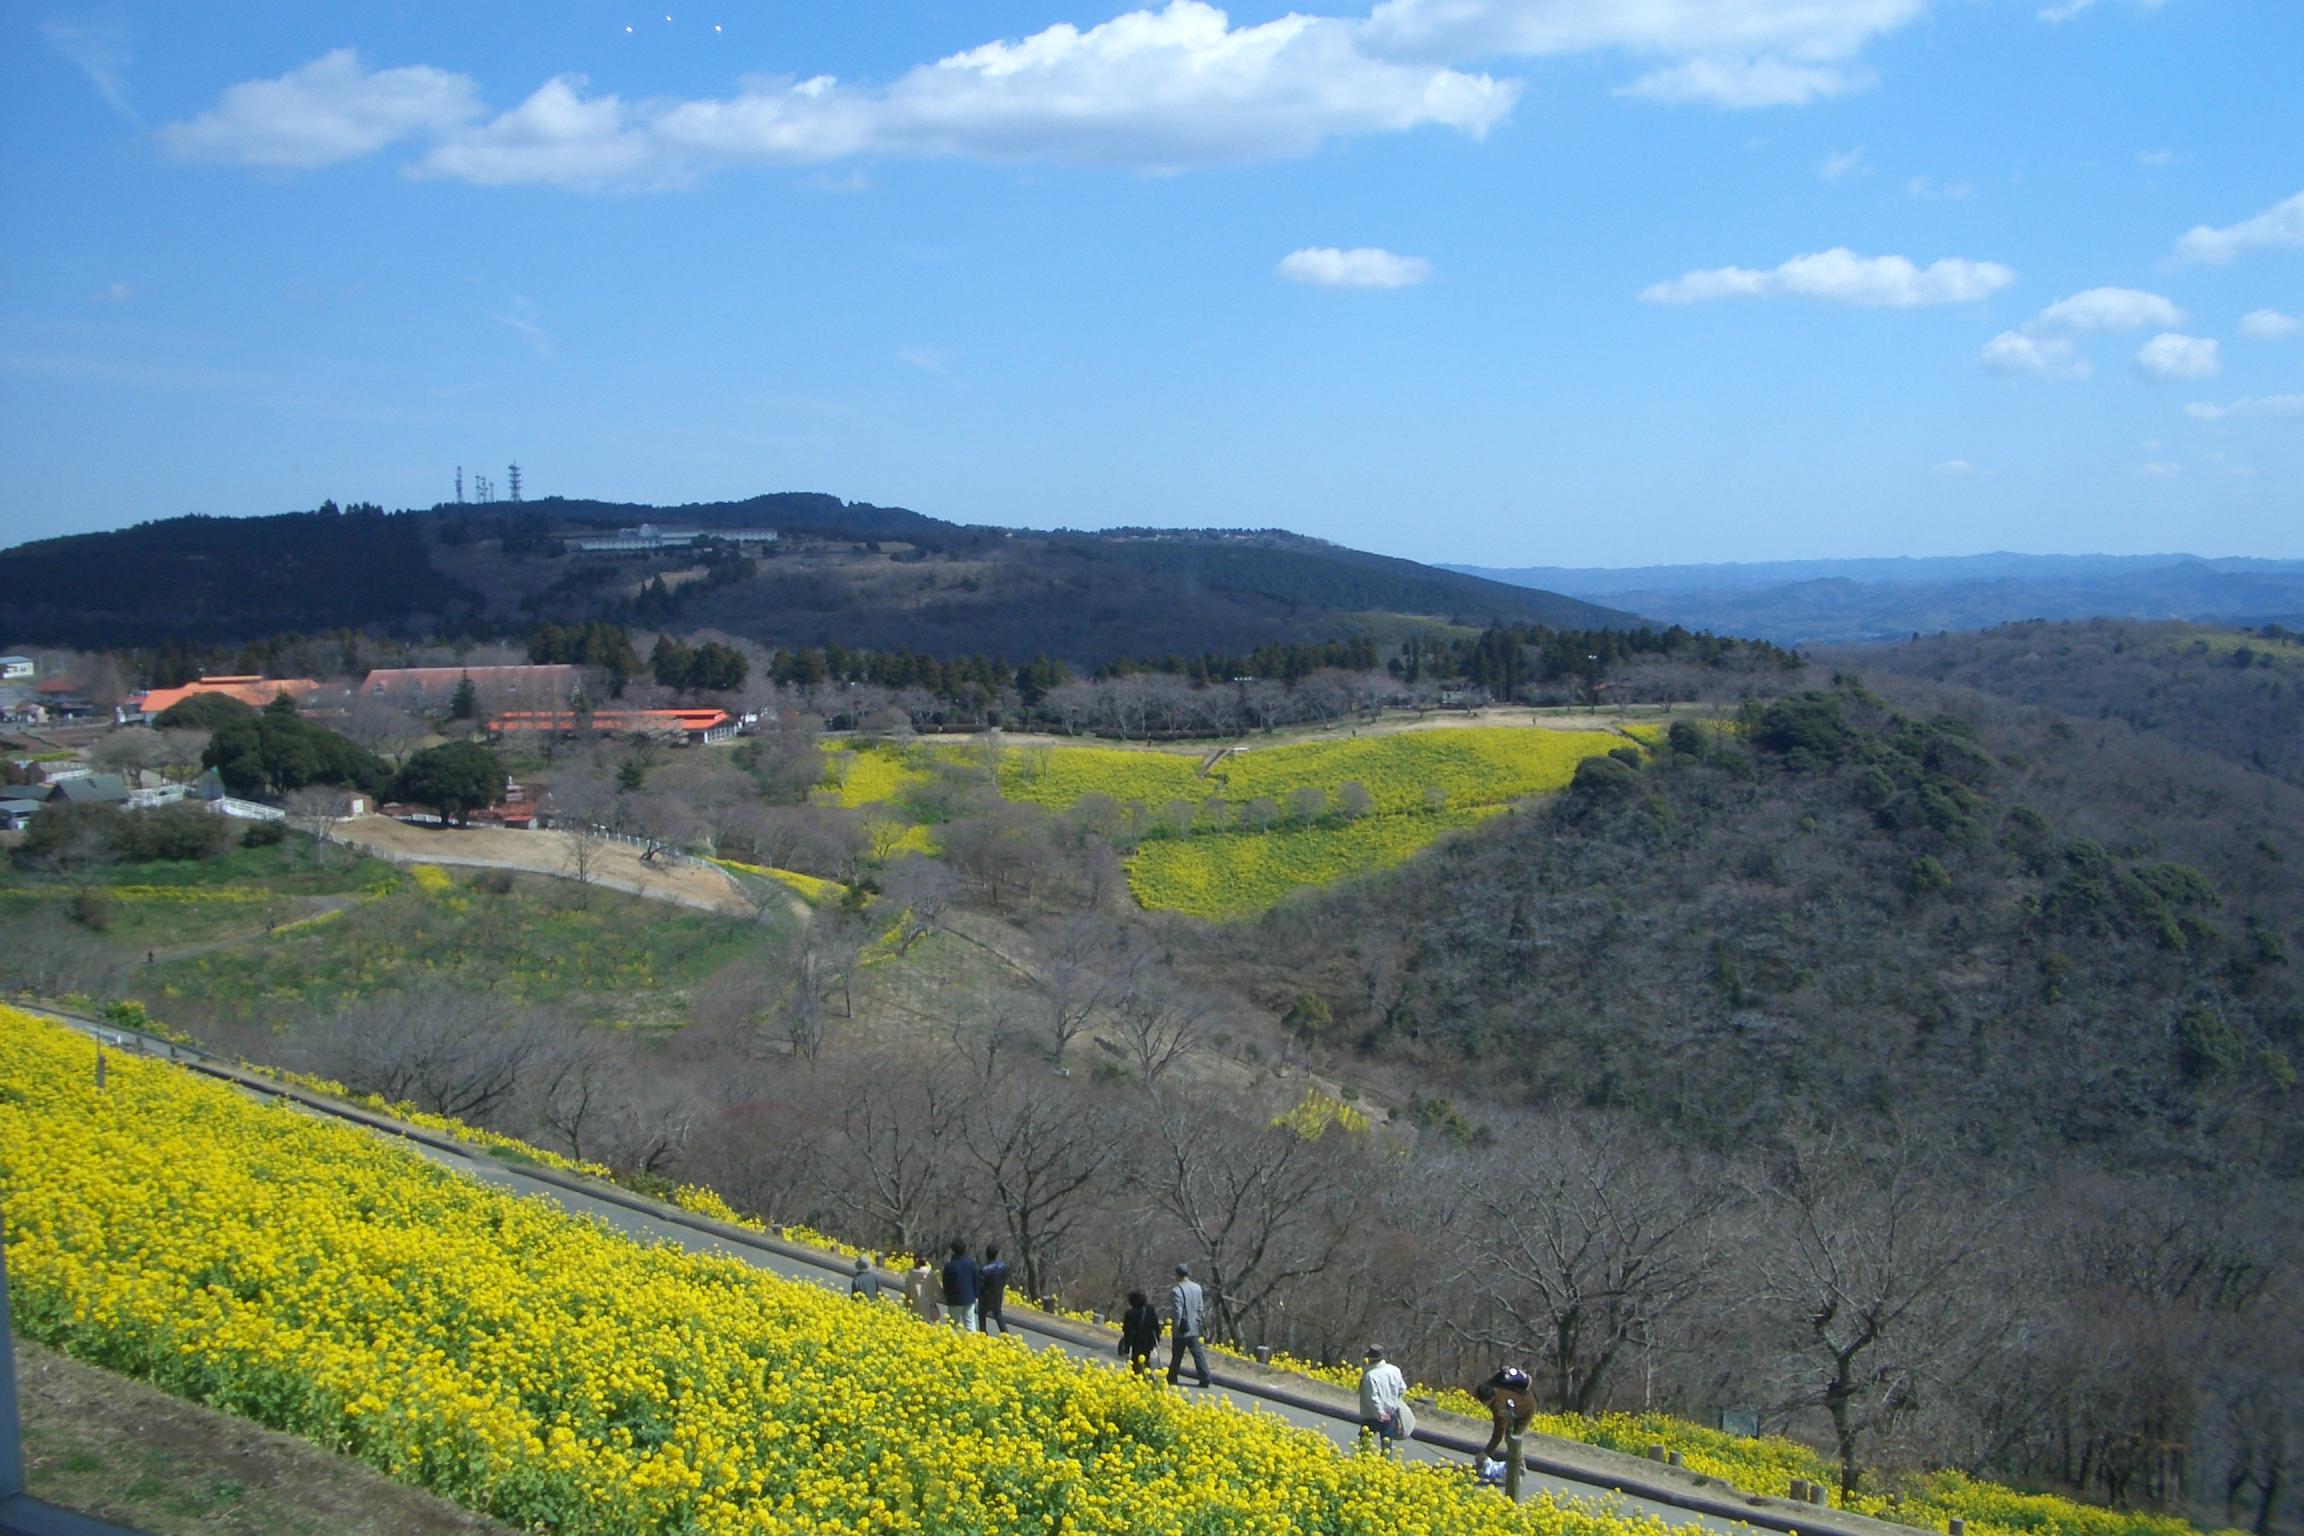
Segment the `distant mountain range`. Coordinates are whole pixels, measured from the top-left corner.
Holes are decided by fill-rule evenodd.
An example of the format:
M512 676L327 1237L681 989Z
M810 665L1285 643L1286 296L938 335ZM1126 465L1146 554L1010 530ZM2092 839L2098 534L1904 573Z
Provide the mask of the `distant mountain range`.
M1613 605L1662 622L1793 645L1875 643L2030 619L2124 618L2252 625L2304 623L2304 560L2210 559L2182 554L2140 556L1991 554L1962 557L1801 561L1592 569L1552 567L1494 568L1447 564L1445 569Z
M369 505L245 519L186 516L111 532L45 539L0 552L0 645L146 646L166 643L237 644L285 633L357 628L413 635L520 636L542 623L606 619L686 633L709 628L767 644L1055 658L1090 666L1124 656L1243 654L1261 645L1391 635L1403 624L1483 626L1494 620L1575 629L1632 627L1639 620L1619 609L1266 529L1039 531L958 525L911 511L805 492L673 507L577 500L448 505L390 513ZM560 534L643 524L703 529L774 528L786 536L778 545L722 554L681 547L624 556L569 553Z

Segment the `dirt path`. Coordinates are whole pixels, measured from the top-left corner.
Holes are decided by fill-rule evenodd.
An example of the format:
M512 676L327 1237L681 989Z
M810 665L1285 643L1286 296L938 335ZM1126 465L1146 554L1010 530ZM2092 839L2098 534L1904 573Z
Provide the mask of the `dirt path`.
M430 863L444 866L504 869L569 879L572 834L553 831L517 831L494 828L442 828L417 826L371 815L338 824L335 839L395 863ZM590 882L601 887L698 909L740 916L750 916L753 908L724 870L680 862L645 862L637 846L607 841L593 849Z

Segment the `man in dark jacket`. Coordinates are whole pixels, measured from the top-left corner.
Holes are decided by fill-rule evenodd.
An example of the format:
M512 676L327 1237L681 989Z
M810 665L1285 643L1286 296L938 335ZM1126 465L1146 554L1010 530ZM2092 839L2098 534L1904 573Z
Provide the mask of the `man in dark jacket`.
M947 1320L962 1331L975 1331L977 1323L977 1305L979 1297L979 1271L975 1260L970 1256L965 1242L956 1239L951 1245L951 1255L942 1267L941 1282Z
M988 1334L997 1326L1002 1336L1008 1333L1003 1314L1005 1288L1010 1272L1008 1264L999 1258L999 1246L987 1245L985 1260L978 1273L978 1330Z

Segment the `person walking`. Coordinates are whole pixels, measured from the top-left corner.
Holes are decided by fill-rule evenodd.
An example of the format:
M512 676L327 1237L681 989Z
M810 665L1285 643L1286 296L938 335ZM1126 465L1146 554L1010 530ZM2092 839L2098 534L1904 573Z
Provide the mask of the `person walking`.
M852 1299L862 1299L868 1301L878 1301L880 1281L867 1256L859 1255L855 1261L849 1285L849 1294Z
M1212 1385L1204 1343L1205 1299L1202 1287L1191 1278L1188 1264L1179 1263L1175 1267L1176 1282L1170 1294L1169 1319L1172 1335L1172 1352L1166 1375L1167 1384L1176 1385L1185 1351L1189 1348L1199 1376L1198 1385L1205 1389Z
M924 1321L931 1323L941 1321L941 1306L936 1276L926 1254L916 1254L913 1268L908 1271L905 1278L905 1289L908 1302L915 1314Z
M1414 1419L1406 1400L1406 1381L1399 1368L1389 1362L1382 1346L1370 1345L1364 1354L1364 1368L1359 1381L1359 1406L1363 1426L1376 1436L1380 1455L1391 1456L1394 1442L1410 1438L1414 1431Z
M979 1293L979 1273L976 1261L970 1256L965 1242L956 1239L951 1245L950 1254L942 1269L942 1296L947 1320L962 1331L975 1331L977 1324L977 1305Z
M1122 1319L1119 1353L1130 1361L1133 1374L1140 1377L1147 1374L1162 1331L1162 1322L1158 1311L1151 1305L1145 1292L1136 1289L1128 1294L1129 1307Z
M978 1270L978 1293L977 1314L979 1331L989 1334L997 1327L1003 1336L1009 1333L1003 1314L1005 1289L1010 1273L1009 1265L999 1258L999 1246L987 1245L983 1263Z
M1475 1467L1486 1481L1489 1464L1502 1451L1500 1478L1510 1496L1516 1499L1524 1460L1521 1438L1532 1420L1536 1405L1531 1378L1524 1369L1506 1365L1474 1389L1474 1396L1489 1407L1492 1417L1492 1432L1485 1446L1475 1457Z

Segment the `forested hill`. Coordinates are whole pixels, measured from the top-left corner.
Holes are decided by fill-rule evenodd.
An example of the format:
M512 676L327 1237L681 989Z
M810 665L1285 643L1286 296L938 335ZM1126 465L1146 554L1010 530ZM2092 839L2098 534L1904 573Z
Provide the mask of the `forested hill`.
M2304 1173L2304 1125L2293 1112L2304 1045L2304 790L2116 720L2077 720L1923 682L1844 679L1838 686L1753 704L1736 732L1681 723L1652 758L1587 762L1570 792L1379 881L1287 905L1258 924L1202 934L1207 962L1281 998L1313 991L1363 1051L1457 1076L1463 1093L1628 1109L1667 1136L1738 1148L1795 1119L1884 1114L1989 1161Z
M2252 632L2100 619L2082 623L2020 622L1977 633L1928 637L1908 644L1851 654L1868 668L1965 686L2022 703L2046 706L2083 719L2111 719L2304 787L2304 635L2276 625Z
M368 505L339 510L331 502L322 511L243 519L187 516L110 532L53 538L0 552L0 644L59 644L91 647L156 645L168 641L239 641L290 632L318 633L345 627L451 632L476 622L487 606L483 594L442 573L431 560L432 544L416 521Z
M116 532L51 539L0 553L0 645L232 644L353 627L408 636L517 637L544 623L613 622L690 631L709 628L764 644L1058 659L1087 667L1125 656L1198 655L1395 632L1403 621L1482 628L1493 622L1571 629L1634 627L1633 614L1268 530L1054 532L964 527L911 511L798 493L674 508L560 499L441 507L388 515L372 505L256 519L180 518ZM701 529L774 528L783 536L774 546L703 545L621 555L570 554L565 534L648 523Z

